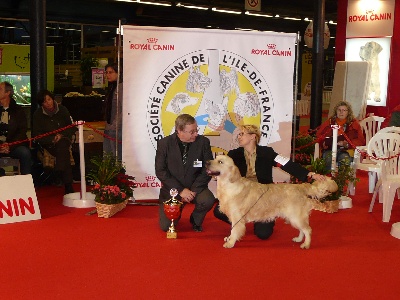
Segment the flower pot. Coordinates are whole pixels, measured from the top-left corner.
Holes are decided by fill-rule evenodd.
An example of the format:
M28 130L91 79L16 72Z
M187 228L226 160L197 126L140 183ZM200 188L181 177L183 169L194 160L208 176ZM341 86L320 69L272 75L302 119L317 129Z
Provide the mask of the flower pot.
M123 202L115 204L104 204L96 202L96 206L98 217L108 218L112 216L126 207L128 200L123 201Z
M316 199L312 199L313 201L313 208L314 210L318 210L323 212L332 213L337 212L339 209L340 199L336 200L333 200L322 202Z

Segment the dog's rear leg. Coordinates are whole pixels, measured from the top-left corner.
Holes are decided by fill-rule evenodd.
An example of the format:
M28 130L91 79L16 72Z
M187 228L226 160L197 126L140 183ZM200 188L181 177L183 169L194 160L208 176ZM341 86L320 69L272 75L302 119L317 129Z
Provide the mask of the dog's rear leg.
M226 248L231 248L235 246L236 241L240 240L240 239L245 233L246 228L245 223L244 221L241 221L237 223L235 222L233 222L231 223L235 225L232 227L230 236L224 238L225 243L224 243L223 247Z

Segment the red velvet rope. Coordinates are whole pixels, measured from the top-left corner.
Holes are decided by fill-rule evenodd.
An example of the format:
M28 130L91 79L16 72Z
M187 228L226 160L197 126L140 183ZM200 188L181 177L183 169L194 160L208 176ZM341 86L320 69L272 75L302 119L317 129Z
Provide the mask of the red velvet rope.
M61 132L67 129L81 125L83 125L91 129L98 134L99 134L106 138L115 142L116 139L103 133L92 126L84 122L75 122L75 123L56 130L39 135L33 138L29 138L24 140L12 142L10 143L0 144L0 148L5 147L5 145L11 146L16 145L27 142L32 146L32 141L41 139L41 138ZM386 158L381 158L377 157L369 156L367 152L359 150L356 147L344 132L343 135L348 143L357 151L363 156L368 157L374 160L388 160L400 156L400 153ZM308 147L313 145L318 142L319 144L324 140L326 136L322 136L318 138L307 144L294 149L296 150L300 150ZM118 140L118 143L122 144L122 140Z
M23 139L25 140L16 141L8 143L0 144L0 148L2 148L6 146L6 145L11 146L17 145L22 143L29 142L30 147L32 147L32 141L39 140L44 137L55 134L76 126L83 125L91 129L95 132L101 135L105 138L106 138L115 142L117 140L116 139L112 137L107 135L91 126L91 125L87 124L84 122L75 122L75 123L56 130L39 135L33 138ZM118 143L122 144L122 140L118 140Z
M368 155L368 153L359 149L355 148L357 147L350 139L344 132L343 135L348 143L349 143L354 150L359 152L361 156L371 158L369 159L376 160L388 160L400 156L400 153L389 157L382 158ZM297 150L299 150L313 145L316 143L321 143L326 137L326 135L325 135L323 136L322 136L305 145L304 145L294 149Z

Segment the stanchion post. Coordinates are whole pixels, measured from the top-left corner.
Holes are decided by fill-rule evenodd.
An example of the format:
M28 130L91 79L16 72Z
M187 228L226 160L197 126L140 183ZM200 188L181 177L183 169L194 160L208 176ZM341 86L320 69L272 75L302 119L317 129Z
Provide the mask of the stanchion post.
M337 155L337 146L338 130L338 126L332 126L333 133L332 140L332 158L331 169L332 173L336 171L337 169L337 165L336 161Z
M83 121L79 121L78 124L79 144L80 164L81 184L80 198L81 200L85 198L86 198L86 187L85 168L85 164L84 145L83 126L85 122Z

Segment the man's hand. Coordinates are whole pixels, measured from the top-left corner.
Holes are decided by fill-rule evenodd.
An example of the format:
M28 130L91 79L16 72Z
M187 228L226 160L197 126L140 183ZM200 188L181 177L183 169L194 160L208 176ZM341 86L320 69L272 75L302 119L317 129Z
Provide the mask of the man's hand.
M193 192L190 190L186 188L179 194L181 196L182 200L183 201L189 203L195 198L196 194L197 193Z
M10 150L9 149L8 143L2 143L4 144L0 144L0 153L7 154L9 154Z

